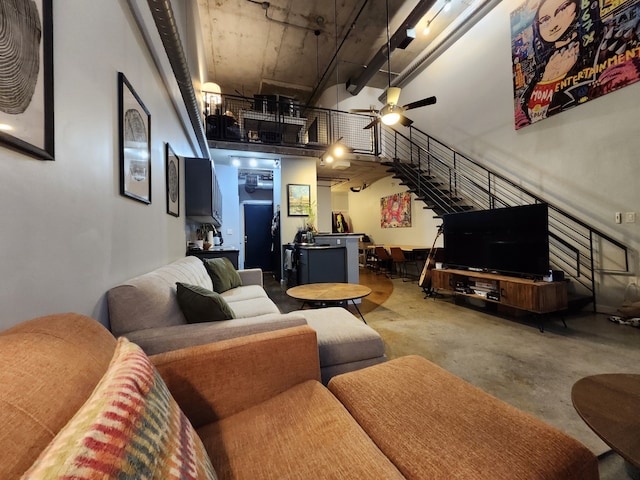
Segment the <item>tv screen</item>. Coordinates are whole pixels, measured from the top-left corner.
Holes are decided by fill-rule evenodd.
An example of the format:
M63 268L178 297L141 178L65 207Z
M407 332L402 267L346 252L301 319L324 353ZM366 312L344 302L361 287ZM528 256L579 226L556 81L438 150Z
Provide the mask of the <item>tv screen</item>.
M547 203L460 213L443 215L444 263L449 268L477 269L483 271L530 276L548 275L549 268L548 210Z

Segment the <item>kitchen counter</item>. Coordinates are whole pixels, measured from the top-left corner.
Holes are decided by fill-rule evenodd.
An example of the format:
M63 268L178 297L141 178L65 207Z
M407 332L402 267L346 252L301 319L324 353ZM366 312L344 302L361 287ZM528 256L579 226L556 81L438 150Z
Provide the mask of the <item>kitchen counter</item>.
M195 256L201 259L218 258L228 258L237 270L238 268L238 263L239 249L231 245L227 246L217 246L213 247L209 250L198 250L188 249L186 253L187 256Z

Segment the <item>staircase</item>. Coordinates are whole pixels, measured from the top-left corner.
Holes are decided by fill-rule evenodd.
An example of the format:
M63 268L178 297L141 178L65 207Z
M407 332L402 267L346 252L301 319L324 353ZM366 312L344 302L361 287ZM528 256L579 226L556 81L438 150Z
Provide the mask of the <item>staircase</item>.
M570 310L578 310L589 304L596 306L595 274L618 274L629 273L629 256L628 247L508 179L490 170L416 128L403 129L406 134L387 126L382 126L377 131L380 156L391 160L381 161L398 180L424 204L424 208L433 210L437 218L450 213L524 205L536 203L548 203L549 209L550 267L555 270L560 270L571 280L569 290ZM604 250L617 252L625 267L607 268L606 259L597 253Z
M406 186L409 192L414 193L419 200L425 203L425 209L432 209L438 218L447 213L453 213L473 210L474 206L470 204L460 197L453 194L446 183L439 180L437 176L429 174L421 170L420 165L415 165L395 159L394 161L386 161L380 162L384 165L389 167L386 172L393 173L393 178L400 180L400 184Z

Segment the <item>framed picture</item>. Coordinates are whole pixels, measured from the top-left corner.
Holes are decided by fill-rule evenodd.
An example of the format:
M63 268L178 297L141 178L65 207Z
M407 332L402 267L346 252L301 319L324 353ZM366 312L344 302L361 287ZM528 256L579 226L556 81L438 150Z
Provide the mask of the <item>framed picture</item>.
M52 0L0 0L0 17L2 21L2 32L0 36L0 144L38 159L47 160L54 160L53 62L53 37Z
M166 193L167 213L179 218L180 177L179 176L179 159L167 142L165 148L166 180Z
M120 194L147 204L151 204L151 148L150 137L151 131L150 120L150 114L137 94L123 73L118 72L119 123L120 184Z
M310 212L310 185L290 184L287 185L288 197L288 216L307 216Z
M404 228L412 226L411 219L411 194L408 192L402 192L380 198L380 228Z

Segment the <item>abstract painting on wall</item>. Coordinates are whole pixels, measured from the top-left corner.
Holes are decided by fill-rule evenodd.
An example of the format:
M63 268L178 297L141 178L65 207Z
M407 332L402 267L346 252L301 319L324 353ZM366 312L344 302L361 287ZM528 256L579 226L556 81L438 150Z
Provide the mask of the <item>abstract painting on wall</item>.
M411 194L408 192L403 192L383 197L380 199L381 211L380 222L381 228L392 228L411 227Z
M53 60L53 33L52 0L0 0L0 144L42 160L54 160Z
M640 0L604 0L594 1L572 0L525 0L511 15L511 37L515 119L515 128L519 129L638 81L640 77Z

